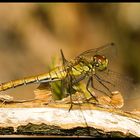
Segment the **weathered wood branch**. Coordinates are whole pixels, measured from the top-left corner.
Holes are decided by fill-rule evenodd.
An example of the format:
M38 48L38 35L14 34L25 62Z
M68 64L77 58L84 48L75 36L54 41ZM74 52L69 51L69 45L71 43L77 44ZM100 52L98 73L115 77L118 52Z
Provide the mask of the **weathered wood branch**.
M129 112L125 112L119 109L109 108L105 108L93 105L94 104L87 104L87 103L79 105L78 104L73 106L72 110L69 111L70 104L60 103L50 103L49 105L45 105L46 102L44 97L49 95L42 94L43 98L37 101L28 102L22 103L11 103L3 105L4 108L0 108L0 134L26 134L30 135L34 134L45 135L52 136L50 135L61 136L81 136L104 137L140 137L140 117L137 115ZM44 100L44 105L43 103Z
M38 134L59 135L79 135L83 136L86 135L90 135L94 137L101 136L105 137L118 136L125 136L123 137L133 136L140 137L140 120L131 116L132 115L127 115L126 113L120 112L115 112L104 110L98 109L96 108L91 110L87 109L82 109L82 111L78 109L74 109L69 112L68 109L60 108L46 107L48 108L8 108L0 109L0 133L2 134L6 133L11 134Z

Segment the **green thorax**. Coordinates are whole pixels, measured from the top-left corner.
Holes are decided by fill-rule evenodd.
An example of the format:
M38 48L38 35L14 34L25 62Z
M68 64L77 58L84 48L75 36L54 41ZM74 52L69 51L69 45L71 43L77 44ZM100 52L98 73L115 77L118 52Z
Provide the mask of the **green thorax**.
M69 62L67 62L69 63L63 66L60 66L51 71L49 74L51 77L51 78L55 78L53 77L60 79L60 80L65 78L67 75L76 76L80 76L80 75L92 72L93 75L96 71L96 70L101 71L105 70L107 68L108 64L108 60L105 56L101 55L95 55L90 59L81 58L78 60L73 60Z

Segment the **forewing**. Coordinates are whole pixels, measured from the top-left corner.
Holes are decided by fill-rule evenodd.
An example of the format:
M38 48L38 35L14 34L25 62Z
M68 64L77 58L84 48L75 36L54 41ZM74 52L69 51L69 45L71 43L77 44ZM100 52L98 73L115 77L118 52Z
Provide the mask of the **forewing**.
M87 57L92 57L97 54L100 55L104 55L107 59L112 60L112 58L113 58L117 56L117 48L115 44L113 43L109 43L105 45L98 48L90 49L78 55L76 58L80 57L89 58Z

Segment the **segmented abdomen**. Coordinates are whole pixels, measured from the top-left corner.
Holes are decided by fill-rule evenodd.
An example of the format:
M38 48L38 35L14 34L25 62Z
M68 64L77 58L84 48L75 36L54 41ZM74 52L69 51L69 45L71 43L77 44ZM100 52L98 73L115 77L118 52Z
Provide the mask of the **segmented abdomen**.
M35 76L26 77L21 79L9 81L10 82L1 83L0 87L0 91L3 91L8 89L13 88L20 86L29 84L34 83L41 83L46 82L55 81L63 79L66 75L66 72L65 72L63 67L58 67L56 68L50 72L42 74Z
M8 82L2 83L1 83L0 87L0 91L3 91L8 89L13 88L20 86L29 84L34 83L38 83L51 82L64 79L67 75L69 73L71 75L76 77L79 76L85 72L89 71L89 67L84 65L84 64L80 63L82 64L78 64L74 66L69 67L70 69L71 70L65 69L67 68L62 66L58 67L57 67L53 70L47 73L42 74L35 76L26 77L18 80L13 80Z

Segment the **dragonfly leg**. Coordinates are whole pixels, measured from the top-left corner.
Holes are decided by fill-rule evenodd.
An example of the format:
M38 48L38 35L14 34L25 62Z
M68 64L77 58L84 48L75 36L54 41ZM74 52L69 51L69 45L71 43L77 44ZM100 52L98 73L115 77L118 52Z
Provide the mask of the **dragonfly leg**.
M2 108L4 104L5 106L6 100L3 100L1 104L1 106Z
M71 106L70 104L69 113L70 111L71 110L73 105L72 98L72 78L70 74L69 76L70 80L70 84L68 86L70 96L70 100Z
M89 84L91 83L93 89L93 79L92 78L94 77L90 76L87 82L86 88L87 90L94 99L98 102L97 97L91 93L91 91L89 89Z
M67 96L66 93L65 88L65 84L66 80L64 79L65 80L61 80L61 85L60 89L62 94L62 97L66 97Z
M94 89L105 94L110 97L110 95L109 95L105 92L96 88L95 87L93 83L92 88ZM96 80L101 84L106 88L107 88L108 91L108 88L100 81ZM109 92L111 92L110 90Z
M98 79L97 75L94 74L94 76L100 84L109 91L112 96L112 93L110 90L106 85L103 84L100 79ZM98 90L98 91L100 91L106 94L107 96L112 97L105 92L103 92L104 91ZM95 87L94 87L95 90ZM97 89L96 89L97 90Z
M73 104L72 100L72 96L70 92L70 104L69 113L72 108Z
M99 76L95 75L98 79L98 80L102 81L106 83L108 83L113 86L116 86L114 84L106 80L100 78Z

